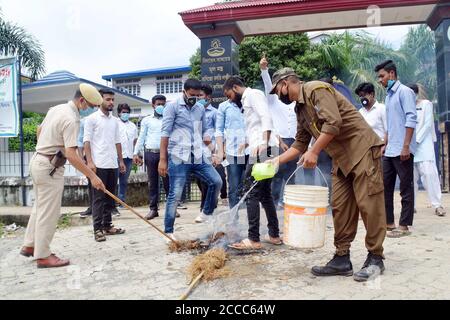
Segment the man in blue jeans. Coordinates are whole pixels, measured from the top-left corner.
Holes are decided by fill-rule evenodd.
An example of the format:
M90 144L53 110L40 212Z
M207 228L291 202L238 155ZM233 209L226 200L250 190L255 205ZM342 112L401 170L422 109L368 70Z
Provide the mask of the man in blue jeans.
M161 131L160 158L158 170L161 176L169 175L169 194L167 200L165 215L165 232L174 240L174 226L177 203L180 201L187 176L192 173L204 182L208 187L204 208L202 214L202 219L207 222L213 213L216 200L222 185L222 181L220 176L211 164L206 163L203 152L202 143L208 145L211 141L203 140L207 127L205 113L205 108L197 103L201 88L201 83L194 79L188 79L184 85L183 95L165 107Z
M245 151L246 136L245 131L245 124L242 109L235 103L228 100L220 104L216 116L216 129L215 133L217 148L216 164L221 163L225 154L228 164L226 167L227 172L228 186L229 207L232 208L237 205L240 199L240 192L243 188L243 184L245 176L245 171L248 160L248 152Z

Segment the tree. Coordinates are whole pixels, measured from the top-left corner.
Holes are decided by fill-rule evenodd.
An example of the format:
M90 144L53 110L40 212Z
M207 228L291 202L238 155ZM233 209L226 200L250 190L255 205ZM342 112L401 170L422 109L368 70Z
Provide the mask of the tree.
M408 58L408 77L407 82L416 82L422 84L427 89L428 95L430 100L435 100L437 92L437 78L436 65L435 40L433 32L425 25L418 25L420 26L410 28L405 40L400 49Z
M22 67L27 70L32 78L36 79L44 74L45 70L45 55L39 42L23 28L12 23L4 20L0 10L0 56L20 56Z
M261 87L259 62L264 52L270 63L270 71L275 71L283 67L291 67L305 80L318 79L328 74L328 69L323 67L319 53L313 50L310 44L308 37L302 33L291 34L247 37L239 46L239 54L240 76L243 77L249 87ZM190 59L192 70L190 76L201 79L201 66L200 49Z
M397 64L400 75L407 77L408 63L408 59L404 53L395 50L387 43L373 38L373 36L364 31L360 31L352 33L347 31L341 34L334 33L322 43L316 46L316 49L320 54L322 62L330 71L330 76L335 76L342 80L349 88L356 88L361 82L370 82L377 86L376 94L379 100L384 100L385 90L378 83L374 69L376 65L385 60L392 59Z

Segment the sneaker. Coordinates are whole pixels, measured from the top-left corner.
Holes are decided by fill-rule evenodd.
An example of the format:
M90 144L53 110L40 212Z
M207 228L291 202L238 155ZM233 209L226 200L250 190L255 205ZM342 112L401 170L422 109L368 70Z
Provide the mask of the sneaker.
M363 265L362 269L356 273L355 273L353 277L355 281L361 282L370 280L374 279L383 273L385 269L382 257L371 253L369 253L365 262Z
M439 207L435 209L435 214L439 216L441 216L441 217L446 215L446 213L443 207L441 206L439 206Z
M210 220L211 215L210 217L210 215L206 215L202 213L194 220L197 223L208 223Z
M117 208L114 208L111 213L112 215L112 217L120 217L120 213Z
M177 209L184 210L188 209L188 207L183 204L179 203L177 206Z
M166 233L172 240L177 241L177 240L173 233ZM171 243L171 242L170 240L166 238L166 243Z
M159 217L158 211L153 209L145 216L145 219L150 220L155 219L153 218Z
M80 218L83 219L88 218L86 217L92 216L92 213L91 208L88 208L87 210L81 213L80 214Z

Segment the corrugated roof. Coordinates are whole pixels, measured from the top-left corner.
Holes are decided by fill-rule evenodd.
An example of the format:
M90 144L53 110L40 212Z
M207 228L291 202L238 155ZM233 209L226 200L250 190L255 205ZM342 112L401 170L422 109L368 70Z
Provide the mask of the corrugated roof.
M235 1L220 3L213 5L181 12L180 15L213 11L242 8L255 6L270 5L276 5L288 3L303 2L310 1L312 0L254 0L244 0L240 1Z

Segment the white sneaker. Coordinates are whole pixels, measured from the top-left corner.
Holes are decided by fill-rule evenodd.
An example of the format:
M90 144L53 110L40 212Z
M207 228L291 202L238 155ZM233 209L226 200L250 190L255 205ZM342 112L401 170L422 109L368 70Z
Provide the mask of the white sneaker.
M172 240L177 241L177 240L173 233L166 233ZM170 240L166 238L166 243L171 243L171 240Z
M210 219L211 216L203 214L202 212L194 221L197 223L207 223L211 220Z

